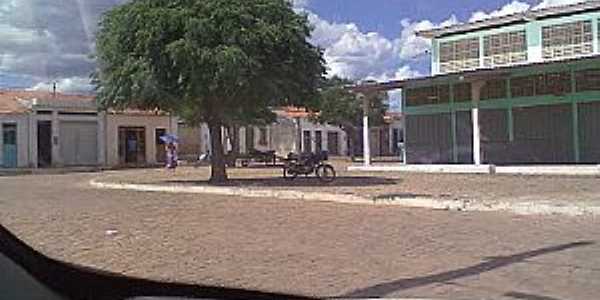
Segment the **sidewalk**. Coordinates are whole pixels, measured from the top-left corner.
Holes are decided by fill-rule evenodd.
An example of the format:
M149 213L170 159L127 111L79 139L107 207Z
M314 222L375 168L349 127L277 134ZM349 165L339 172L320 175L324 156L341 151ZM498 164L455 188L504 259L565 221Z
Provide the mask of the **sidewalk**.
M516 175L528 175L537 176L548 175L571 176L600 176L600 165L544 165L518 166L474 165L419 165L389 164L374 164L370 166L358 165L353 165L348 167L348 171L367 172L400 172L423 173L438 173L461 174L493 174Z
M135 170L111 172L105 172L90 182L95 188L153 192L227 195L242 198L271 198L289 200L318 201L364 205L387 205L459 211L501 211L527 215L536 214L557 214L570 216L591 215L600 215L600 187L595 177L527 176L455 174L396 173L361 173L341 170L337 181L331 184L324 184L313 178L299 178L294 181L288 181L281 178L278 170L268 169L230 169L231 180L228 186L211 186L207 184L208 168L183 168L174 173L161 170Z

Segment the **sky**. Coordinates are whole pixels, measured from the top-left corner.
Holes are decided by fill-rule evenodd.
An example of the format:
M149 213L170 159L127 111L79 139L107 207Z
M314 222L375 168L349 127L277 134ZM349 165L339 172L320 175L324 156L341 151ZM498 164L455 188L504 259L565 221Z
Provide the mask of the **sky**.
M310 41L323 49L328 70L328 76L336 75L354 80L394 80L428 75L430 67L429 56L430 41L415 36L415 31L477 20L550 6L569 4L582 0L395 0L291 0L297 13L306 14L315 29ZM128 0L0 0L0 89L15 88L38 90L50 90L53 82L57 82L58 90L67 93L79 93L90 92L93 88L89 82L89 75L95 70L95 63L92 58L94 51L94 38L101 13Z

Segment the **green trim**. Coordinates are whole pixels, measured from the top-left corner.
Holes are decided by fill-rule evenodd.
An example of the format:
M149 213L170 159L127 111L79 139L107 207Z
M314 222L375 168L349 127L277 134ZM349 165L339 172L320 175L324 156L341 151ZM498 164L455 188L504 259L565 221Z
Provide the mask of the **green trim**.
M514 118L513 114L512 93L510 81L511 80L507 80L507 82L506 86L507 90L506 92L509 99L509 101L507 111L507 128L509 140L511 142L513 142L515 138L514 135Z
M580 151L579 126L579 121L578 104L574 97L569 97L572 101L572 128L574 156L575 162L579 163L581 159ZM570 72L571 85L571 89L572 95L576 95L576 89L577 89L575 77L575 70Z
M580 163L581 159L580 139L579 124L579 114L578 103L574 102L572 104L572 118L573 126L572 124L573 136L574 155L575 161L576 163Z
M457 116L455 107L454 102L454 85L450 85L450 92L451 114L451 136L452 140L453 158L454 163L458 163L458 151L457 130Z

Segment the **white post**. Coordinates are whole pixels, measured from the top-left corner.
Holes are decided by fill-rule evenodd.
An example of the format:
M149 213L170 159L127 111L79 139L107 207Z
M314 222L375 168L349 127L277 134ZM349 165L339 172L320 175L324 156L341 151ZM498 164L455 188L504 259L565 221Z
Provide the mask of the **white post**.
M370 141L369 128L369 116L368 118L369 110L369 99L363 96L363 110L364 114L363 119L363 153L364 165L368 167L371 165Z
M472 113L473 139L473 160L475 165L481 165L481 140L480 133L479 110L479 106L481 90L482 86L483 88L484 81L472 82L472 100L473 104Z

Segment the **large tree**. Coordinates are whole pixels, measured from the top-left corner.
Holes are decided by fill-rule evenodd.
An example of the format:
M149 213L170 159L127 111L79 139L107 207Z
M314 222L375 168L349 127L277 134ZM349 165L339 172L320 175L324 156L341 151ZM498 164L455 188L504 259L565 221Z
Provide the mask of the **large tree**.
M310 108L318 112L312 115L315 122L339 126L346 134L349 141L349 154L354 159L356 153L355 148L356 141L359 136L364 114L363 104L363 99L349 89L353 82L349 80L336 77L326 80L321 88L321 92L316 101L311 102ZM381 126L384 122L384 116L388 108L388 95L384 92L377 92L365 96L369 98L369 118L371 126Z
M269 107L280 105L300 105L314 98L325 71L322 51L308 42L311 30L307 17L294 12L288 0L133 0L106 13L101 20L97 40L97 56L99 68L95 75L99 103L105 107L159 109L176 114L190 124L207 123L211 137L212 154L211 183L221 183L227 180L221 128L237 123L242 120L252 123L270 122L274 117Z

